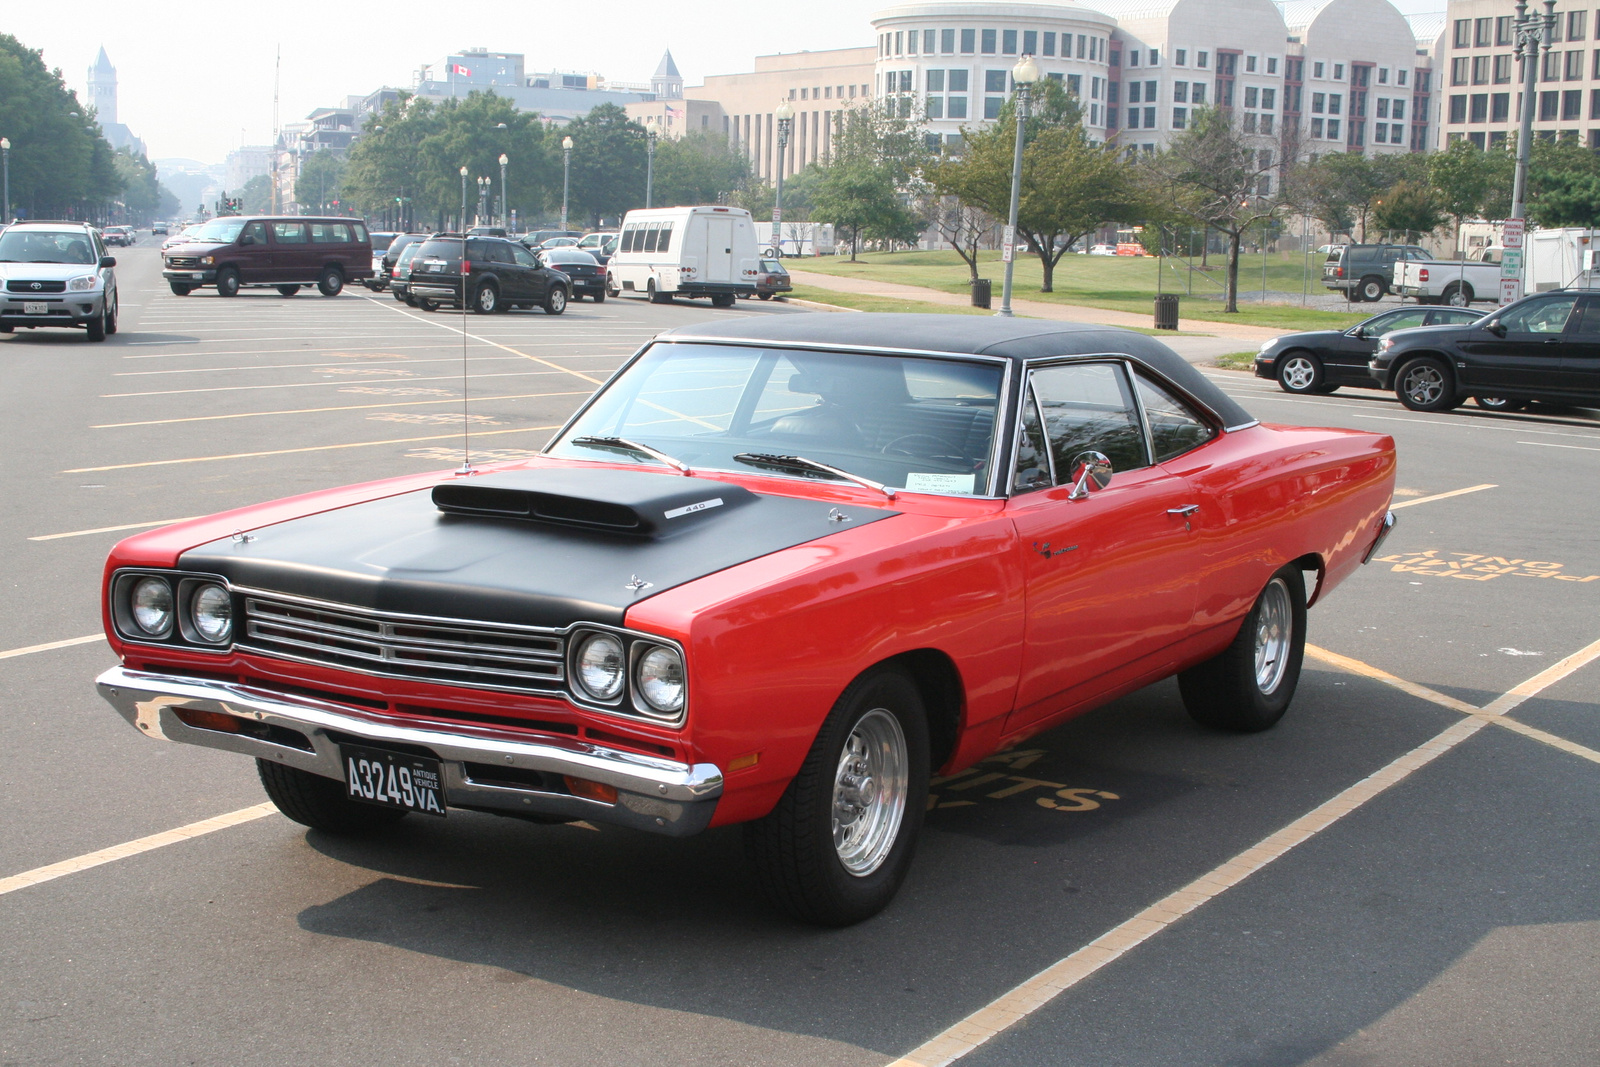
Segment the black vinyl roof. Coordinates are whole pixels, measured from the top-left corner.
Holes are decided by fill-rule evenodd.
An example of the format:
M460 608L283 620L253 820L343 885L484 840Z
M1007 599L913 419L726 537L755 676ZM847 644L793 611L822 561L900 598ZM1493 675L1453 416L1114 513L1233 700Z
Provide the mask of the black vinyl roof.
M1257 420L1161 341L1135 332L1101 325L972 315L934 314L862 314L817 312L698 324L663 332L659 341L707 340L878 349L1002 357L1018 361L1077 355L1116 354L1131 356L1181 388L1221 417L1227 427L1243 426Z

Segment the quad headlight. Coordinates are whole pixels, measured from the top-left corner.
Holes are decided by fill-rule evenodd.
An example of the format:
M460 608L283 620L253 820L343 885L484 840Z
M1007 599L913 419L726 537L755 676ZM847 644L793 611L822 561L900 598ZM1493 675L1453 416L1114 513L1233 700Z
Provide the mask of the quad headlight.
M682 655L676 649L659 645L651 648L638 657L635 669L635 681L639 695L650 709L663 714L675 714L683 708L685 691L685 673Z
M189 597L189 619L197 636L206 641L216 644L226 643L232 637L232 599L227 589L216 583L208 582L197 586Z
M687 675L683 653L677 646L650 635L582 627L573 634L569 654L569 691L579 705L599 705L596 710L672 724L682 722L687 710Z
M145 576L132 585L129 604L131 618L142 633L154 637L163 637L172 630L174 599L171 585L166 579Z
M613 702L621 693L626 682L625 651L620 638L608 633L590 633L582 638L576 657L575 681L584 694L597 701Z

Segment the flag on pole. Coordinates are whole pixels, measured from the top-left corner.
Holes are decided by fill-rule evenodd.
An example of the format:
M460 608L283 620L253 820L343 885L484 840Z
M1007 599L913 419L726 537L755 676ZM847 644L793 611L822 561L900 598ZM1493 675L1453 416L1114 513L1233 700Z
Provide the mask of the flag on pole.
M452 64L450 70L452 74L458 74L464 76L472 76L472 70L460 64Z

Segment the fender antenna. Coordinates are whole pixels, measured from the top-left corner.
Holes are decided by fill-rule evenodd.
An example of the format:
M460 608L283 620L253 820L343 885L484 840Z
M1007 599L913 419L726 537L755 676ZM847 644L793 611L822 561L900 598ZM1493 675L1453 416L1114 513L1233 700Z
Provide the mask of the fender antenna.
M470 453L470 424L468 382L468 317L467 312L468 278L467 240L464 211L462 218L460 277L461 281L460 301L462 349L463 427L463 466L455 472L457 476L466 476L476 473L471 464Z

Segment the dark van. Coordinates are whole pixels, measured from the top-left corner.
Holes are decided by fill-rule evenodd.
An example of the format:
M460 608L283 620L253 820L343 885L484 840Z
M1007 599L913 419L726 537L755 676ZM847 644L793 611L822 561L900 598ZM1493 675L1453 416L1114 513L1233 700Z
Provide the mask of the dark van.
M201 287L214 286L220 296L235 297L242 286L274 286L285 296L292 296L304 285L315 284L324 296L338 296L346 283L373 278L371 239L363 222L355 218L287 217L219 217L196 229L190 241L166 251L164 276L174 294L184 296Z
M1344 244L1332 246L1323 267L1323 281L1327 290L1345 292L1351 302L1376 301L1390 294L1395 264L1399 260L1432 259L1431 255L1419 246L1388 244Z

